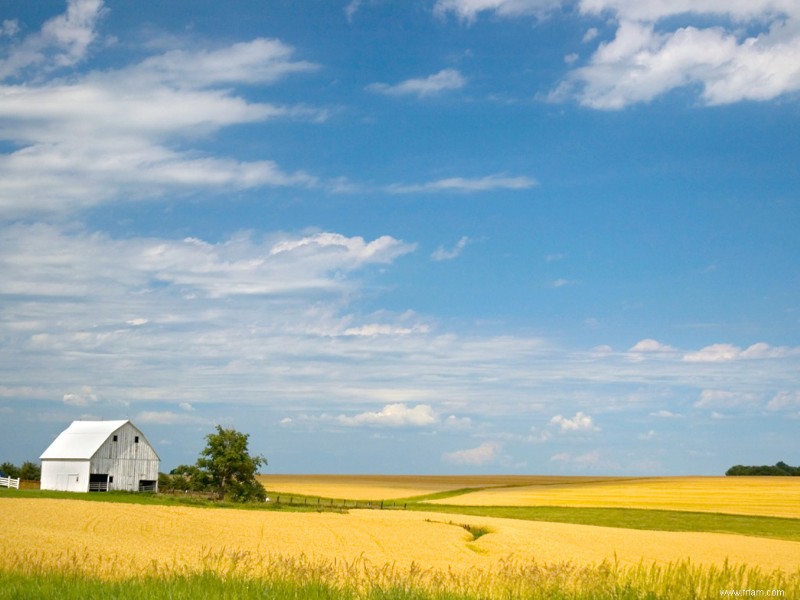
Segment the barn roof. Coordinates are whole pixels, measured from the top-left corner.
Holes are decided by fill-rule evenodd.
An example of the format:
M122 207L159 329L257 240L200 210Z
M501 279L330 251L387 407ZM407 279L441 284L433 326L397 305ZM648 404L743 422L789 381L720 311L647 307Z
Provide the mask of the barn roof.
M55 439L39 458L41 459L90 459L110 436L128 422L128 420L114 420L112 421L75 421Z

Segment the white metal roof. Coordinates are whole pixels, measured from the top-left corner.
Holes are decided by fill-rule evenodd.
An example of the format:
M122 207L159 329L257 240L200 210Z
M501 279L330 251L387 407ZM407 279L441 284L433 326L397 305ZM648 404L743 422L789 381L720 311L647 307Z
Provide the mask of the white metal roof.
M90 459L111 435L129 421L125 420L114 420L112 421L75 421L55 439L39 458L41 459Z

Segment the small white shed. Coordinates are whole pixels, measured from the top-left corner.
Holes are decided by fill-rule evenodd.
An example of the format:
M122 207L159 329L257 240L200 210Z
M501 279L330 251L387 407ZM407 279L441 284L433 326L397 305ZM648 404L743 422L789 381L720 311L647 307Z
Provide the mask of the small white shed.
M109 421L75 421L54 440L41 456L41 489L82 492L118 490L131 491L157 491L157 487L160 459L142 432L128 420Z

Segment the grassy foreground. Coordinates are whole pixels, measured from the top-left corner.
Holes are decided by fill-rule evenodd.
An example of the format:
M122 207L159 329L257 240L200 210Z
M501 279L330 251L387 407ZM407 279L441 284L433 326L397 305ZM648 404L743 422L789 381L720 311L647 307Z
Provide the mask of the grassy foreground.
M43 570L30 560L11 571L0 571L0 598L118 599L267 599L419 600L570 599L673 599L718 598L726 596L728 591L751 597L750 590L764 590L764 595L791 598L800 597L800 574L770 573L742 566L698 567L687 561L668 565L642 565L627 567L607 562L589 567L569 563L549 565L508 561L492 571L477 570L464 573L426 570L419 568L403 571L389 565L377 567L362 559L351 564L314 562L302 557L272 558L268 574L251 575L247 562L235 557L215 556L206 571L184 573L143 575L135 578L104 581L65 566L61 571Z

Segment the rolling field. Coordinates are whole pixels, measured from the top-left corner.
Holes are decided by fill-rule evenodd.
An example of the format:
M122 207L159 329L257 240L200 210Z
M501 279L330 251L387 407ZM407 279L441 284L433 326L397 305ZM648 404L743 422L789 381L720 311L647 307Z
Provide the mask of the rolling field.
M619 478L597 477L528 476L501 475L495 476L430 476L408 475L259 475L259 480L266 489L276 493L291 494L329 498L344 498L356 500L385 500L409 498L463 489L479 489L495 487L566 484L572 481L597 482L613 480Z
M368 500L407 499L409 510L293 511L274 502L251 510L165 505L99 501L103 494L64 499L0 493L0 523L5 539L0 548L0 599L4 582L19 586L9 597L29 597L31 586L50 581L56 590L64 577L75 586L75 598L91 597L94 581L156 581L167 597L196 597L195 584L203 589L233 580L243 589L288 581L292 591L268 597L406 598L412 585L418 598L550 597L560 589L573 590L560 597L619 597L618 590L630 588L632 598L651 590L653 598L706 597L725 587L773 587L800 594L800 523L796 483L789 478L647 478L336 476L268 476L261 479L271 493ZM243 594L231 597L267 597Z
M209 558L238 556L256 570L272 556L303 556L315 562L349 564L363 560L375 565L392 564L404 571L414 564L437 570L495 569L511 556L527 561L590 565L611 559L625 564L678 562L688 557L697 565L721 565L726 561L791 572L800 567L800 543L723 534L649 531L444 514L433 512L358 510L343 514L329 512L311 513L157 506L62 500L2 499L0 521L5 540L0 550L0 568L9 569L31 557L43 566L55 568L68 562L96 576L108 578L158 571L194 572L209 567ZM489 532L476 539L464 528L464 524Z
M629 479L625 478L600 481L573 480L565 483L536 483L526 486L482 489L474 492L444 499L434 499L429 502L469 506L543 506L628 508L691 511L800 518L800 478L794 477L666 477L658 478Z

